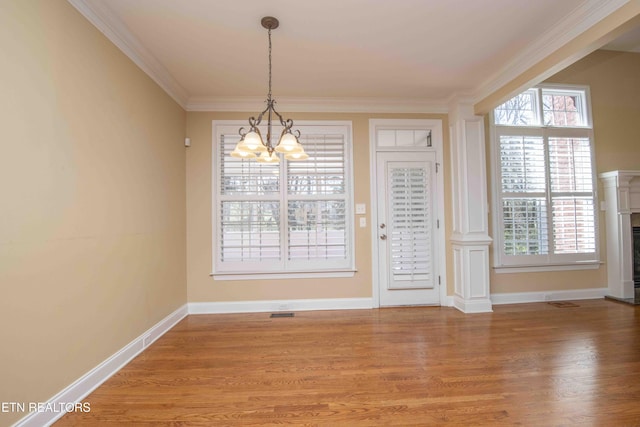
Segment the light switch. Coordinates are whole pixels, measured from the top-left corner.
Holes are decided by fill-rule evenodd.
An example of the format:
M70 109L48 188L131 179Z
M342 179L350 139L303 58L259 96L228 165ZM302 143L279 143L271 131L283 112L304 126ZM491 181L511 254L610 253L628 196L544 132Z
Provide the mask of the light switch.
M359 224L360 228L362 228L366 227L366 217L362 217L360 218L359 219Z
M355 213L358 214L366 214L366 205L363 203L357 203L355 207Z

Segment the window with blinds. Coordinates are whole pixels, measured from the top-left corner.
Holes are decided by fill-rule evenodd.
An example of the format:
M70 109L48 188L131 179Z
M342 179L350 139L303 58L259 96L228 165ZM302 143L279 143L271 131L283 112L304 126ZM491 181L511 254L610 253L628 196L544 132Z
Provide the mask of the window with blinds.
M214 148L214 274L300 273L353 270L352 218L350 197L351 167L349 140L350 125L320 125L296 126L301 132L300 140L309 156L309 160L288 162L282 156L279 164L262 164L255 161L234 158L229 155L239 140L237 130L239 126L220 124L214 126L217 138Z
M594 190L595 170L592 154L592 132L588 113L586 88L544 86L528 90L508 101L494 110L492 126L496 216L496 267L567 265L578 263L598 262L597 236L596 195Z

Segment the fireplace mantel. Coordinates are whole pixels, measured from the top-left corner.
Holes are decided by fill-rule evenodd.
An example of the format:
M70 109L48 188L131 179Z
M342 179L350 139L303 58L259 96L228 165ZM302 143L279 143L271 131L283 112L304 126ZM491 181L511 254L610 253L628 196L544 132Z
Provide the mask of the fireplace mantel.
M603 184L606 210L607 262L608 295L615 298L625 299L634 297L633 261L633 237L631 221L631 213L640 213L640 171L619 171L605 172L599 175Z

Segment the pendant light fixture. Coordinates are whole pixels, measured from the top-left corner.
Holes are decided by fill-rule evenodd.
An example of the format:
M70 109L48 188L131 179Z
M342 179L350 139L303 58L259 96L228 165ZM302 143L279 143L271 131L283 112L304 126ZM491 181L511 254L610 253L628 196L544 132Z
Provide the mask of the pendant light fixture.
M241 139L231 153L231 157L246 159L254 158L260 163L279 163L279 153L284 153L285 159L293 161L309 159L299 141L300 134L298 130L292 130L293 122L290 118L286 120L274 109L275 101L272 97L272 66L271 53L272 49L271 30L279 27L279 20L273 17L263 17L260 24L268 31L269 51L268 62L269 68L268 93L266 102L267 106L256 118L251 116L248 120L250 126L247 132L244 127L238 129ZM272 139L272 120L277 119L283 128L275 145ZM265 114L267 118L265 138L261 133L259 127Z

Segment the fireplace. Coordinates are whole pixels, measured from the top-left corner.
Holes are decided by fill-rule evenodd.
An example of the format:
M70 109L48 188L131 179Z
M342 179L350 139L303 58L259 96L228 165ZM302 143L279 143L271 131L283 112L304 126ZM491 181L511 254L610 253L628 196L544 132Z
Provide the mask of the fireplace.
M633 275L635 288L640 288L640 226L633 226L633 248L634 246L633 255Z
M607 243L607 263L608 297L640 304L640 299L636 298L638 294L640 281L640 171L621 171L605 172L599 175L603 185L604 193L604 200L601 206L605 211L605 223Z

